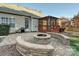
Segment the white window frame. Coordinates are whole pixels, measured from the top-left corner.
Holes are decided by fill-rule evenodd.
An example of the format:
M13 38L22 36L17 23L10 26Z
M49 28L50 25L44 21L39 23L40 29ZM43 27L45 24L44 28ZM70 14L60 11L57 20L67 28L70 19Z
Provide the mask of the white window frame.
M0 21L1 19L1 24L6 24L10 25L11 27L15 27L15 18L4 17L1 17ZM13 25L11 25L11 24L12 24Z

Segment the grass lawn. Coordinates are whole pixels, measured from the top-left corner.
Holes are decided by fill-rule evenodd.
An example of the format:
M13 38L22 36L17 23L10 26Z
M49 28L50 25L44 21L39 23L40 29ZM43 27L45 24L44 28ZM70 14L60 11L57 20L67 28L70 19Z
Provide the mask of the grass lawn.
M75 37L71 37L70 44L70 45L73 49L74 53L75 56L79 56L79 37L77 36L73 36Z

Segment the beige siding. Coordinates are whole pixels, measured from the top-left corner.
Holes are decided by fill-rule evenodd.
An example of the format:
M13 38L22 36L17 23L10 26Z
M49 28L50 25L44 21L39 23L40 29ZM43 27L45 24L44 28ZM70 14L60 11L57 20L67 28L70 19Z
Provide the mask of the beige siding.
M25 17L23 16L16 15L8 14L0 13L0 20L1 18L2 17L6 17L11 18L11 17L15 18L15 27L13 28L11 28L10 32L13 32L21 27L25 27Z

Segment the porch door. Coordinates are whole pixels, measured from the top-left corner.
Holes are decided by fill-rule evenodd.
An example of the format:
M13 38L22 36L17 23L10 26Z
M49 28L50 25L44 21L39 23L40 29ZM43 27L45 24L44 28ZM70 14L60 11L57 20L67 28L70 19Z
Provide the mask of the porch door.
M25 18L25 29L29 29L29 18Z
M33 18L32 21L31 25L33 26L31 27L32 29L30 30L34 31L38 31L38 19Z

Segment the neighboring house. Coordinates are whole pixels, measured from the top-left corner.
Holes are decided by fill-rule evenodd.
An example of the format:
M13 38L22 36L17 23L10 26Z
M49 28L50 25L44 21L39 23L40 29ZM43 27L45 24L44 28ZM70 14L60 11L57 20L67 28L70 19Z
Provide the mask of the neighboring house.
M79 15L75 16L74 16L71 21L71 25L74 27L79 28Z
M66 28L68 26L70 21L66 18L62 17L58 19L58 21L60 28Z
M66 28L65 32L79 32L79 13L71 19L70 22L69 26Z
M14 32L20 28L23 27L27 30L25 31L38 31L38 20L39 18L44 16L41 12L34 9L29 8L15 5L9 4L0 4L0 24L8 24L12 27L10 27L10 32Z
M79 32L79 13L71 19L71 27L69 27L69 31L70 30L73 32Z
M59 28L58 22L57 22L59 18L51 16L48 16L40 18L38 24L39 22L38 29L39 27L39 32L59 32L60 26Z
M62 17L58 19L58 21L60 28L60 32L64 32L67 27L69 27L70 23L70 22L67 18L63 17Z

